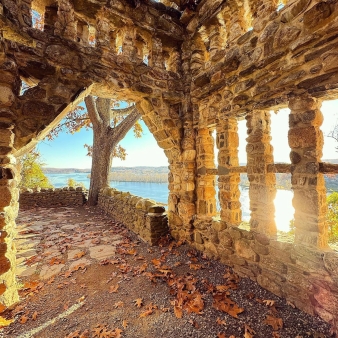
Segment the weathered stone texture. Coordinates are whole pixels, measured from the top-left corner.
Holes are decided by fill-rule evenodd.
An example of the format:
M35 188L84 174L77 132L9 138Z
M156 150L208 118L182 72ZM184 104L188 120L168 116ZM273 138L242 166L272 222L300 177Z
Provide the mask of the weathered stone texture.
M106 188L101 191L98 202L98 206L107 213L113 216L115 220L123 223L131 230L151 245L157 245L160 238L168 234L169 233L168 220L164 207L157 205L155 201L150 200L135 196L127 192L120 192L113 188Z
M29 189L20 193L19 204L20 202L20 208L27 209L38 207L44 207L49 208L65 206L82 206L87 200L87 192L80 187L76 188L66 187L64 188L52 189L38 189L38 191Z
M169 176L168 220L171 234L176 238L185 239L198 249L232 266L242 275L248 276L275 293L284 296L302 309L325 319L337 330L337 253L327 250L326 204L323 172L332 166L321 163L323 137L320 127L323 120L319 100L336 98L338 91L338 2L309 0L283 1L285 6L277 10L278 0L235 1L209 0L201 1L191 10L191 2L183 2L174 9L169 1L162 3L147 0L136 2L123 0L105 1L60 0L56 3L33 1L32 6L45 15L44 32L31 26L30 0L23 6L9 0L0 2L0 26L4 27L0 39L0 171L0 210L7 243L0 252L0 272L6 273L6 299L15 299L13 267L14 259L11 243L17 206L19 177L13 156L20 156L30 149L77 104L88 95L134 101L145 122L168 158ZM159 218L136 206L134 197L113 193L114 197L101 194L100 205L151 242L166 228ZM276 241L273 200L276 192L274 173L279 172L292 172L296 231L294 244ZM291 108L288 134L291 164L275 165L271 146L269 109ZM241 221L239 182L240 174L247 172L250 183L251 232L237 228ZM239 166L237 151L238 145L237 120L247 119L247 166ZM215 183L218 174L220 221L212 220L216 213ZM218 151L218 166L214 164L214 141L211 134L215 129ZM31 88L20 94L21 80L26 81ZM53 192L41 192L38 196L47 196Z

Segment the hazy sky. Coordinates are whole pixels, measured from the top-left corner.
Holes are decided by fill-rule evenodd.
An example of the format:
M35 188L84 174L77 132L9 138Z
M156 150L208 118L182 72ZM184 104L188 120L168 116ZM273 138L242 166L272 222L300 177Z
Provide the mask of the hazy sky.
M91 168L91 157L86 156L86 150L83 146L85 143L92 144L92 131L81 130L73 135L65 133L61 133L57 139L53 141L43 141L37 146L47 167L70 168ZM113 166L167 166L168 162L163 150L159 148L153 136L143 122L141 122L144 130L143 137L139 139L135 139L131 130L121 142L121 144L127 151L127 159L123 161L117 159L113 159ZM290 149L287 142L288 116L289 112L286 108L276 113L271 113L272 144L274 148L274 157L276 162L290 162L289 157ZM333 101L327 101L323 103L322 110L324 117L324 121L322 128L324 136L332 129L338 118L338 100ZM244 120L239 122L239 137L240 141L239 152L239 161L246 164L246 155L245 151L246 143L246 121ZM337 158L338 153L334 150L338 143L334 140L325 136L324 142L323 159L330 159Z

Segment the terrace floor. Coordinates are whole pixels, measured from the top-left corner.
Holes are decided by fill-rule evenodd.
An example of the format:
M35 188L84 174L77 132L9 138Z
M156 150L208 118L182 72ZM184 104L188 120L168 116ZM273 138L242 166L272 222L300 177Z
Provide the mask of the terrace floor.
M105 215L97 208L80 207L75 208L39 209L20 211L17 223L17 270L21 301L10 309L5 310L0 316L14 322L0 330L0 337L78 338L93 337L103 338L112 337L161 337L165 338L178 337L210 338L249 337L330 337L329 324L295 309L293 305L265 290L247 278L241 278L220 262L211 260L182 243L164 239L160 247L151 247L126 228Z

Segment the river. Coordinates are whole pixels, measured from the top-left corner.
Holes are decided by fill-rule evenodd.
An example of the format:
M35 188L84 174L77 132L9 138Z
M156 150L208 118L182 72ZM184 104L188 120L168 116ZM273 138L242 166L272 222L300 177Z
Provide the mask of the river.
M132 194L140 197L149 198L162 203L167 203L168 193L168 183L129 182L123 182L111 181L111 186L121 191L128 191ZM293 218L294 210L292 203L293 192L289 190L284 190L278 189L274 203L275 203L275 219L278 230L285 231L289 231L289 221ZM82 182L86 188L89 188L89 179L88 177L89 173L73 173L69 174L45 174L50 180L53 185L57 188L67 186L67 180L71 178L78 182ZM241 193L240 201L242 206L242 221L249 221L250 217L248 189L240 187Z

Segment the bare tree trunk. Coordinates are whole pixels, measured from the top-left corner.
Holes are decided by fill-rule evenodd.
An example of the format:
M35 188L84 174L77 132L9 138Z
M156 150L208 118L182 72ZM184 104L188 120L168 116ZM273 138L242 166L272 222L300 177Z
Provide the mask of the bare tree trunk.
M140 115L134 106L125 109L124 112L129 111L129 114L117 127L113 128L110 125L110 100L99 98L95 101L90 95L85 100L86 105L93 127L93 139L92 160L92 164L90 186L88 200L88 204L91 206L97 205L99 192L101 188L109 187L109 176L111 168L113 150L124 137L140 117Z
M109 137L109 130L96 130L96 127L94 130L92 158L92 166L91 173L89 194L88 199L88 204L92 206L96 205L98 200L98 195L101 188L109 187L109 175L111 168L112 156L112 152L115 144L111 144Z

